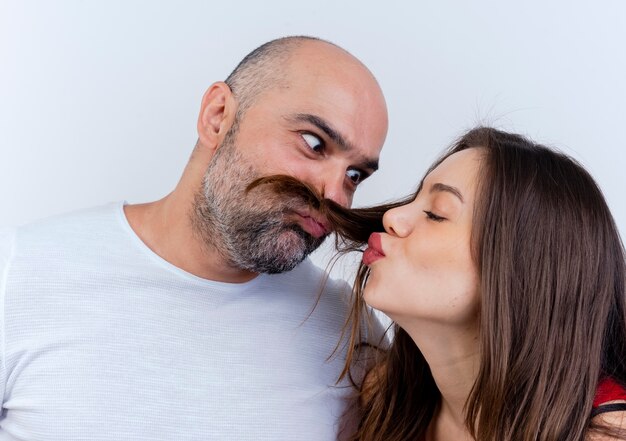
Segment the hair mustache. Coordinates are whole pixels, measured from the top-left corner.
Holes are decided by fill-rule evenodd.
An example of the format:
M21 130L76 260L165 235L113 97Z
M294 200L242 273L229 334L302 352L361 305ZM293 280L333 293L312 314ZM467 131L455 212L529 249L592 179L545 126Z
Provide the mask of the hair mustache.
M246 193L260 186L267 186L279 195L296 198L302 201L328 221L332 229L336 234L336 242L337 248L343 251L357 250L366 243L371 233L384 231L382 220L384 212L391 208L405 204L405 200L389 204L354 209L343 207L332 200L325 198L312 186L293 177L285 175L272 175L256 179L247 186Z

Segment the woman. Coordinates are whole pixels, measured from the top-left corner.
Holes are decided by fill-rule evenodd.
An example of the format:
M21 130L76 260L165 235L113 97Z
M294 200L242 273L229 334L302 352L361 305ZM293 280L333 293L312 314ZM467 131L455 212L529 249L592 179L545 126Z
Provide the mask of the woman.
M351 250L369 241L355 285L353 311L347 326L351 327L349 351L344 376L356 377L350 370L367 362L368 373L359 382L355 406L360 424L351 435L351 440L410 440L569 441L626 439L626 267L624 250L616 227L599 188L589 174L570 158L518 136L487 128L477 128L464 135L430 170L415 195L403 202L367 209L347 210L320 199L291 179L265 179L283 192L295 191L330 219ZM372 363L371 346L357 343L366 341L362 325L368 317L364 302L388 315L394 322L392 344L375 350Z
M363 302L387 314L395 322L393 342L381 352L360 386L360 425L352 440L545 440L626 439L626 354L625 257L619 234L599 188L586 171L572 159L518 136L485 127L469 131L431 168L414 197L407 203L345 213L334 218L342 235L358 243L368 228L376 229L377 216L384 210L384 233L371 234L365 254L356 284L352 323L352 342L363 341L358 324L363 320Z

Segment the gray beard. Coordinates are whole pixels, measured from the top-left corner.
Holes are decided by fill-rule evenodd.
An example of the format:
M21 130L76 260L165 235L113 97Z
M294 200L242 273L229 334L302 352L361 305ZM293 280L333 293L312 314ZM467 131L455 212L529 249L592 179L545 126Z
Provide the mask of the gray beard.
M285 217L296 209L306 207L305 202L290 195L281 195L269 191L261 186L246 192L248 185L261 175L245 159L233 143L234 134L229 133L216 152L205 174L202 189L196 194L193 214L193 225L207 248L216 250L229 266L257 273L275 274L291 270L300 263L324 241L325 237L315 238L305 231L296 223L287 221Z

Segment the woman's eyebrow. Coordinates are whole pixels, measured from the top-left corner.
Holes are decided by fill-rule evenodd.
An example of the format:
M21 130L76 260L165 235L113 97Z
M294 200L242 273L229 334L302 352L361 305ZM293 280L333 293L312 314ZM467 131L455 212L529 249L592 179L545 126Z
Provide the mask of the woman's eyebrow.
M430 193L437 192L448 192L454 195L463 203L464 203L464 199L460 190L455 187L440 183L436 183L432 185L430 189Z

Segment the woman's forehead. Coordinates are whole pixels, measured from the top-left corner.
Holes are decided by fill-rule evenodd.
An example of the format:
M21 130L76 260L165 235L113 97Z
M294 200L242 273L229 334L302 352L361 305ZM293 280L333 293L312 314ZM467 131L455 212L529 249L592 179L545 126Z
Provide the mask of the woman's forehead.
M422 186L427 187L439 183L456 187L462 191L471 191L475 189L478 174L480 169L481 161L484 156L484 149L478 148L469 148L452 154L448 157L425 177Z

